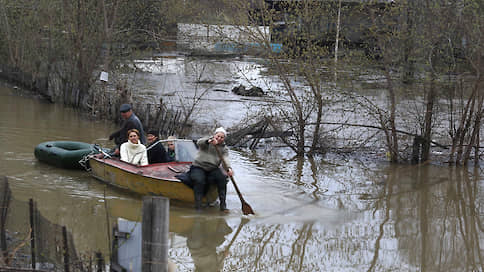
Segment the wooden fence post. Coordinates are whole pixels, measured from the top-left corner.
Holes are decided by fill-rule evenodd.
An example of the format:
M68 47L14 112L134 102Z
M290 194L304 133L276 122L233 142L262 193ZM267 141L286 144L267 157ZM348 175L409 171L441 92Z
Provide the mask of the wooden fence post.
M7 177L3 177L2 184L1 184L3 189L2 189L1 193L2 193L1 205L0 226L0 245L5 264L9 264L7 248L6 233L6 224L8 213L11 197L11 191L10 191Z
M151 119L150 121L151 109L151 104L147 104L146 107L145 118L144 122L145 126L146 127L151 129L150 123Z
M103 256L101 252L96 252L95 255L97 267L97 272L103 272L104 270L104 260Z
M65 272L69 272L70 271L69 258L69 252L67 236L67 231L65 226L62 226L63 247L64 266L64 270Z
M424 139L420 136L415 136L413 140L412 153L412 158L411 160L412 164L418 164L420 161L420 155L422 147L422 139Z
M164 197L143 196L142 219L142 258L141 269L143 272L168 271L169 224L169 199Z
M35 241L36 237L35 220L34 222L35 216L35 210L34 203L33 199L29 199L29 205L30 223L31 231L30 235L31 243L31 255L32 265L32 269L36 269L36 246Z

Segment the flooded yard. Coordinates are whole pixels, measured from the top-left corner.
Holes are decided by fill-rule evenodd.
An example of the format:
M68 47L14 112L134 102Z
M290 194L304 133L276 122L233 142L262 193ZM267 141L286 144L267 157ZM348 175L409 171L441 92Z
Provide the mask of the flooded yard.
M230 156L237 183L245 199L256 212L255 216L242 216L239 199L232 185L228 185L227 205L232 210L228 215L219 213L217 207L205 209L202 213L196 213L190 205L172 202L170 209L170 244L169 257L177 266L178 271L484 271L484 237L482 228L484 195L481 169L429 165L392 165L384 161L345 155L328 155L294 160L291 151L278 148L261 148L258 153L244 149L230 150ZM34 147L41 142L55 140L70 140L109 145L108 136L117 127L105 122L88 120L75 110L18 95L18 90L3 84L0 88L0 137L4 143L0 149L0 174L9 177L13 198L25 202L32 198L37 202L40 212L53 223L66 226L72 234L78 253L86 253L99 250L108 256L108 227L119 218L141 222L141 198L106 186L93 178L87 172L60 169L38 162L33 155ZM228 127L241 120L249 106L267 103L262 99L246 99L229 92L234 85L247 84L246 76L258 79L264 68L255 61L235 60L230 62L204 61L194 63L180 57L163 59L163 65L150 67L136 79L137 96L156 101L160 97L178 106L199 91L209 89L195 119L210 127L221 125ZM9 220L8 229L27 235L26 220ZM275 83L260 81L260 88L276 90ZM28 214L16 213L10 217L27 218Z

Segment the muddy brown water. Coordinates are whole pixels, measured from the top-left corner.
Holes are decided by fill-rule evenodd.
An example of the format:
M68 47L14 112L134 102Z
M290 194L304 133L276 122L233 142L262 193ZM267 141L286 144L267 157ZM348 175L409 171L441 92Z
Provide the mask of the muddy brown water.
M267 150L262 156L242 150L232 150L230 155L236 174L235 178L246 200L256 212L255 216L243 216L238 198L232 186L228 185L228 205L232 213L220 214L216 208L210 208L197 215L190 206L171 202L170 215L170 259L177 265L178 271L483 271L484 236L483 232L484 202L482 171L457 167L392 165L386 163L329 156L312 160L290 160L291 154L283 150ZM123 218L133 221L141 221L141 197L108 187L89 176L87 172L61 169L38 162L33 155L34 147L41 142L53 140L73 140L108 145L107 135L117 127L105 122L88 120L75 110L43 102L27 96L19 96L18 91L9 86L1 85L0 90L0 174L8 177L14 198L19 201L35 200L42 215L52 223L64 226L71 232L78 252L87 253L99 250L108 254L107 212L110 222ZM12 222L25 222L27 214L14 212ZM25 224L18 223L16 227L25 232Z

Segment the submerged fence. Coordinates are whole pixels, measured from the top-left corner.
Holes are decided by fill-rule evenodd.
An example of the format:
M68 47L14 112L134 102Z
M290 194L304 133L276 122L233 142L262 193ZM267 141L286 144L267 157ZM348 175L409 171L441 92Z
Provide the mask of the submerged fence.
M158 131L159 135L164 138L165 138L171 135L176 135L180 137L186 136L189 132L192 124L186 119L187 113L182 112L182 110L169 107L168 108L160 98L160 103L132 103L133 112L138 116L144 127L145 131L152 130ZM105 100L108 102L99 102L98 106L96 106L96 110L93 110L93 114L106 119L116 120L117 123L123 123L119 111L120 105L127 102L120 102L124 100Z
M174 265L168 261L169 238L169 199L162 197L147 196L143 197L142 222L139 234L131 233L134 228L129 226L129 232L125 232L126 223L118 228L118 224L114 223L111 246L112 254L106 262L101 252L95 252L79 255L75 248L74 242L71 234L66 227L51 223L37 210L37 203L31 198L28 203L13 199L7 177L0 177L0 267L0 271L84 271L88 272L95 271L141 271L145 272L164 271L175 271ZM130 257L126 260L126 254L134 254L136 260Z
M102 254L95 252L90 256L85 256L81 259L76 251L72 236L68 229L64 226L52 223L43 216L37 208L37 203L31 198L28 203L16 200L12 197L7 177L0 177L0 200L1 204L0 223L0 245L1 249L0 264L0 271L104 271L105 268Z
M166 138L171 135L176 135L180 137L184 137L188 131L191 126L188 122L184 120L184 116L180 110L170 109L166 107L163 103L157 104L149 104L135 103L133 106L133 110L140 119L143 124L145 131L152 130L158 131L158 134L162 136L162 138Z

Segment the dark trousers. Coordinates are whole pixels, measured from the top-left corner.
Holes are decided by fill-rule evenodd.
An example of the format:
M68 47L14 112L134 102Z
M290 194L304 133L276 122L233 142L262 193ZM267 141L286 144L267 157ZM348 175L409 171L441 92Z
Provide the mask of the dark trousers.
M190 170L190 177L193 182L193 187L196 201L198 196L199 200L204 195L206 187L211 184L216 184L217 186L219 197L223 196L223 201L225 201L226 188L227 184L227 177L222 173L221 169L218 168L211 171L206 171L199 167L192 166Z

